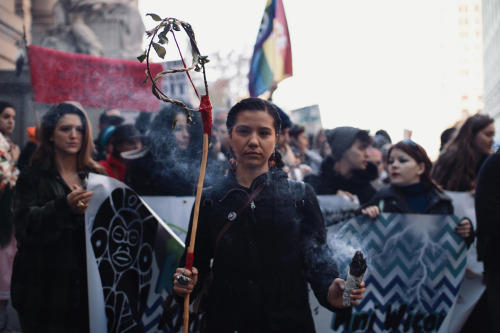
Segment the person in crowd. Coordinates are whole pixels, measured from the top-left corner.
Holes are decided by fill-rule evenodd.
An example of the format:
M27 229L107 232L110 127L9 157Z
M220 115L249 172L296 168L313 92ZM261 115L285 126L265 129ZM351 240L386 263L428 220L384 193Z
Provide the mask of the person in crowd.
M106 145L102 142L107 141L101 137L107 135L105 129L109 126L116 126L120 125L124 122L125 118L121 114L121 112L117 109L109 109L102 112L99 118L99 132L97 137L94 141L96 152L96 156L95 161L106 160L108 153L106 149Z
M293 146L297 147L299 150L299 155L301 162L301 164L305 164L311 167L313 173L317 173L319 172L322 160L321 156L317 152L310 149L310 144L309 137L306 132L304 126L294 124L289 132L290 138Z
M381 212L413 213L428 214L453 214L454 210L451 200L434 181L431 176L432 164L424 148L419 145L410 139L406 139L395 144L389 149L388 156L390 184L378 191L370 200L365 209L370 217L376 217ZM470 245L474 239L474 233L471 221L465 218L460 223L456 229L457 234L464 238L467 244Z
M20 153L19 159L17 165L19 170L21 170L28 166L30 161L31 157L36 150L38 146L37 136L36 134L37 130L35 126L31 127L26 128L28 136L28 141L22 149Z
M289 169L295 167L296 159L294 154L291 149L290 144L290 137L289 133L291 128L293 124L290 118L280 107L275 104L273 104L277 110L282 121L281 130L278 141L277 148L280 153L282 157L283 162L288 170L284 170L289 172Z
M382 137L385 142L381 145L388 143L391 143L392 145L392 140L390 136L386 130L382 129L381 129L377 131L376 132L374 137L378 137L378 136ZM375 141L377 141L376 139Z
M381 181L381 176L383 175L384 171L382 152L378 149L374 147L368 147L367 150L368 156L368 160L374 164L377 168L378 175L376 179L371 182L372 185L377 191L381 189L381 188L386 185Z
M435 163L432 172L432 176L435 181L446 190L466 192L465 191L474 191L477 174L483 162L492 152L493 139L495 134L494 120L490 116L483 114L477 114L468 118L458 130L454 136L445 147Z
M477 226L477 244L478 260L483 262L484 268L484 278L486 285L486 305L491 332L500 332L500 323L496 317L500 312L500 262L497 257L500 252L500 174L500 152L496 152L487 159L480 170L477 180L475 202L475 206Z
M468 192L473 195L475 191L477 176L480 169L484 161L493 152L492 148L494 140L495 131L494 120L489 115L479 113L472 116L468 117L462 125L456 129L453 135L443 149L434 165L432 175L435 181L444 189L448 191ZM487 331L489 322L487 315L487 296L484 292L463 327L461 333L474 332L477 330Z
M321 151L324 145L327 141L324 129L320 128L314 135L313 137L311 150L312 150L321 155Z
M187 122L187 114L185 110L177 106L172 107L169 105L160 111L152 121L150 130L148 134L148 146L127 163L125 182L140 195L150 195L154 196L162 195L190 196L195 194L197 178L199 174L200 154L202 147L202 143L197 136L203 135L202 130ZM201 127L201 119L196 118L196 125ZM200 114L195 112L192 117L196 117Z
M19 173L16 163L19 157L19 147L13 143L9 137L14 129L16 112L13 106L9 102L0 101L0 217L0 311L0 332L7 331L8 318L7 311L8 300L10 299L10 289L13 259L16 252L16 241L14 236L12 204L12 191L16 183Z
M109 148L106 148L109 152L107 159L99 162L100 165L105 169L108 176L124 182L126 171L126 159L122 157L122 153L123 153L142 148L141 136L136 129L134 125L130 124L123 124L125 125L116 126L110 136L109 143Z
M456 131L456 126L448 128L447 129L443 131L440 137L440 145L439 152L442 153L446 145L450 140L453 136L453 135Z
M219 110L218 112L215 112L213 120L213 128L217 133L217 137L221 144L221 151L226 157L228 161L230 157L229 154L230 149L229 146L229 139L226 126L225 125L227 117L227 111L223 110Z
M234 105L229 112L227 121L230 143L235 159L231 172L221 181L203 191L195 246L194 267L190 270L180 267L174 275L174 291L180 298L192 293L194 297L203 287L205 279L210 273L210 262L213 258L213 278L209 288L205 332L314 332L314 326L308 299L308 281L321 305L333 311L342 311L342 291L346 283L338 277L338 271L326 242L326 231L315 193L310 186L287 180L287 174L279 169L282 165L280 153L275 150L280 131L281 120L275 107L267 101L257 98L247 98ZM364 283L351 296L351 305L358 305L364 290ZM221 231L228 220L228 212L234 211L229 218L238 219L226 231ZM283 221L295 221L292 225ZM185 253L180 263L185 262ZM187 240L192 231L191 224Z
M93 148L90 124L86 114L81 105L75 102L64 102L54 106L44 114L41 121L40 134L41 141L31 160L31 166L21 172L16 185L16 204L14 219L18 249L14 260L11 291L13 306L18 312L22 332L89 332L89 322L84 214L92 193L86 190L86 180L89 172L104 173L99 164L92 159Z
M143 111L145 112L139 112L139 115L136 117L134 125L137 130L141 135L141 136L145 136L150 127L153 112L149 112Z
M370 183L377 178L377 167L368 160L367 148L372 144L372 138L367 131L352 127L347 126L325 131L331 149L332 153L322 162L320 175L309 175L304 178L305 182L310 183L318 195L335 194L347 195L354 201L354 194L362 205L365 203L374 195L376 191Z
M289 134L293 124L289 116L279 107L273 103L273 105L277 110L281 120L282 120L281 130L277 146L277 149L280 153L284 164L283 169L288 175L290 179L302 181L305 174L307 174L313 171L311 167L301 162L300 152L299 148L292 146L292 142Z

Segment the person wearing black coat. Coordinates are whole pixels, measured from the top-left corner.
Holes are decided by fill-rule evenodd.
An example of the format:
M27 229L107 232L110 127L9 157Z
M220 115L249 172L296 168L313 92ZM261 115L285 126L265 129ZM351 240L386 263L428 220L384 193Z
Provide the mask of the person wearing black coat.
M283 165L279 153L275 151L281 121L275 107L267 101L257 98L249 98L238 103L229 111L227 123L233 155L229 174L219 182L203 191L194 251L194 264L192 270L184 268L186 252L181 260L181 265L174 275L174 291L180 299L193 292L191 300L201 291L211 270L210 263L213 258L212 272L213 278L209 288L205 332L314 332L314 325L308 299L308 282L321 305L333 311L349 311L342 304L342 291L346 283L338 277L338 270L326 241L326 230L315 194L311 187L303 183L288 180L286 173L278 169ZM358 305L364 291L364 283L351 296L351 305ZM221 235L221 231L231 220L235 222ZM192 229L191 225L186 239L190 242Z
M477 182L476 191L475 203L477 223L477 232L478 238L477 242L478 260L483 261L484 267L486 287L487 307L492 330L494 332L500 332L500 324L496 317L500 311L500 266L498 258L500 250L500 151L491 155L484 163L479 173Z
M377 167L372 163L368 161L368 156L367 149L372 143L372 139L367 131L352 127L345 126L336 128L325 132L328 141L331 148L332 153L322 162L320 174L309 174L304 179L305 182L310 184L318 195L337 194L346 194L351 197L355 195L358 197L360 204L365 204L376 192L375 188L371 185L371 181L375 180L378 175Z
M391 183L380 190L372 197L364 209L366 214L373 217L377 216L379 212L385 212L431 214L442 214L444 215L453 214L454 211L451 199L436 185L431 176L432 163L424 149L412 140L407 139L397 143L390 148L388 152L388 160ZM468 246L473 242L475 236L471 221L465 217L458 226L456 230L459 235L464 238Z

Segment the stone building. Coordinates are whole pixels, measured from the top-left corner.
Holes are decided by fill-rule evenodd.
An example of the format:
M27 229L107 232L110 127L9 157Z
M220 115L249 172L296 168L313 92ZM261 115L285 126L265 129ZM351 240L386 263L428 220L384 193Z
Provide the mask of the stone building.
M26 127L34 126L39 116L48 109L48 105L34 103L26 58L25 43L66 51L113 58L134 59L142 52L142 45L145 28L138 10L138 0L1 0L0 5L0 99L10 102L16 107L17 113L16 126L13 135L13 141L22 146L27 140ZM95 130L100 110L87 109Z

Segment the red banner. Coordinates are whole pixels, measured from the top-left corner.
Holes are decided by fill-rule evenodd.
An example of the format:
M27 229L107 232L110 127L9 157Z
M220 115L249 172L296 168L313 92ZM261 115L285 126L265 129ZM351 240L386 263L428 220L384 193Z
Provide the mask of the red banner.
M155 111L159 109L159 101L152 93L151 80L144 84L146 64L136 61L98 57L55 50L33 45L29 45L29 61L32 84L36 103L56 104L65 101L79 101L83 106L108 109L113 108L124 110ZM157 63L149 65L153 77L162 70L162 64Z

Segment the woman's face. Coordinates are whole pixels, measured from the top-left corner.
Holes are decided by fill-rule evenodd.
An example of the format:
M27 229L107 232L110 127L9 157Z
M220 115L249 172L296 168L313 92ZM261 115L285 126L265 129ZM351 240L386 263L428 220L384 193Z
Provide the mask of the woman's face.
M262 168L264 172L268 169L268 160L272 153L277 142L277 134L274 127L274 118L265 111L243 111L238 114L232 130L229 135L231 147L232 147L237 159L238 169L255 169Z
M356 139L352 146L348 150L344 152L342 159L348 164L351 170L365 170L367 166L368 160L367 145L358 139Z
M80 150L82 146L83 133L84 129L81 120L79 116L75 114L67 114L62 116L59 121L54 130L51 140L54 144L54 149L56 153L68 155L73 155L77 154Z
M491 123L477 133L474 139L474 144L482 153L486 154L490 154L494 151L492 151L492 147L494 139L495 132L495 128L493 123Z
M0 131L3 135L4 134L10 135L14 129L16 112L12 107L6 107L0 115Z
M307 151L309 147L309 139L308 135L304 132L302 132L298 137L297 139L301 153L303 153Z
M176 127L174 133L177 147L182 151L183 151L187 150L189 145L190 139L190 135L188 131L187 123L187 119L186 115L182 113L178 113L175 118L176 122Z
M414 184L420 182L420 178L421 174L425 171L425 167L424 163L417 163L416 160L411 157L402 150L395 148L391 152L388 158L389 170L391 184L398 186L406 186Z

